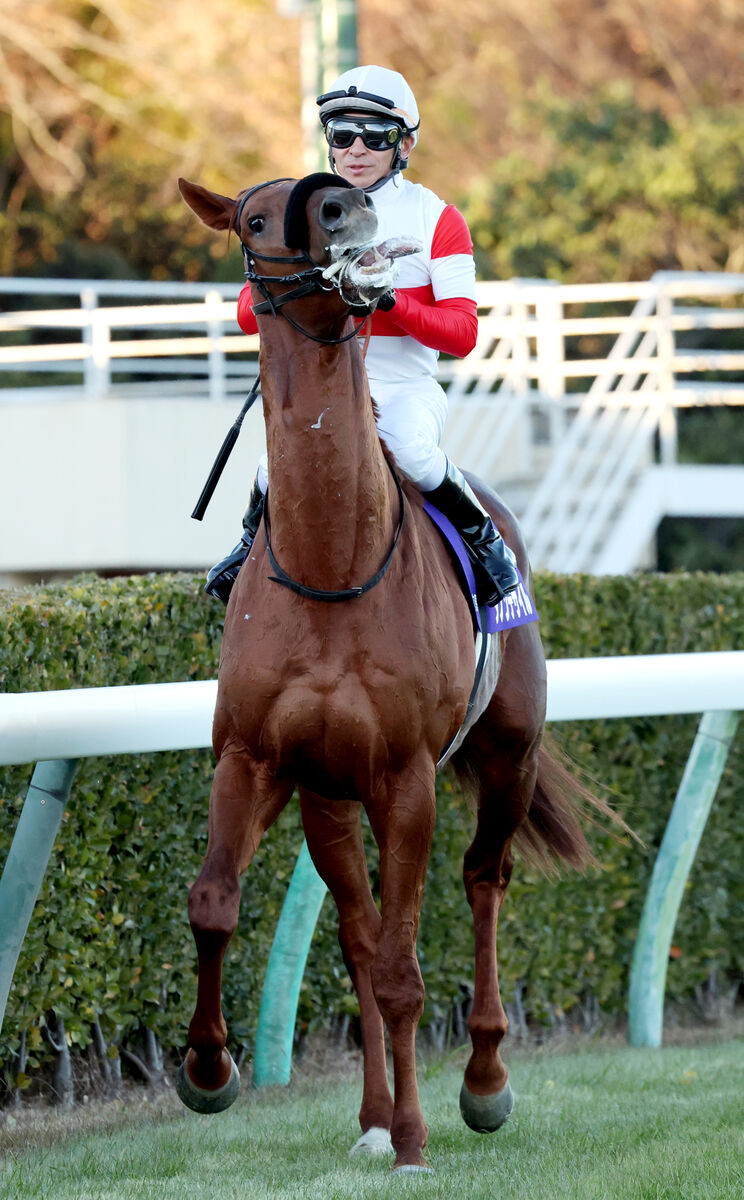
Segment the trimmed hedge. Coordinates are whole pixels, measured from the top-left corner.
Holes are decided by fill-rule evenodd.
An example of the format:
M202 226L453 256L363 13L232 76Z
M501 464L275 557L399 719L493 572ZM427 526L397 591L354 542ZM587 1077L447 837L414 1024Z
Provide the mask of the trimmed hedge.
M197 751L83 761L16 972L0 1045L0 1071L12 1086L19 1038L25 1030L29 1079L55 1057L43 1031L50 1011L63 1019L69 1045L84 1049L97 1020L111 1049L138 1045L149 1028L167 1050L183 1046L195 996L195 952L186 916L186 893L204 854L213 754ZM548 881L519 864L504 906L499 948L503 996L513 1015L533 1022L584 1021L599 1009L608 1014L624 1013L631 953L653 861L695 732L697 718L671 717L554 725L554 734L576 763L609 789L614 802L647 845L593 830L590 838L603 868L583 878L571 873ZM201 579L191 575L152 575L103 581L86 575L68 584L0 593L0 691L17 691L210 678L217 671L222 611L201 594ZM540 577L536 581L543 636L548 657L724 650L744 646L744 576ZM739 731L683 903L668 980L668 996L686 1002L701 985L734 988L744 975L744 836L741 801L744 736ZM439 781L439 812L418 945L428 995L424 1022L441 1035L453 1017L459 1029L473 978L470 915L461 884L461 863L474 821L447 775ZM252 1046L263 975L273 933L302 837L297 805L292 804L262 844L244 880L240 927L227 952L223 1003L233 1045ZM302 988L299 1030L329 1025L358 1011L336 942L335 910L329 898L324 905ZM0 769L0 866L4 862L33 768Z

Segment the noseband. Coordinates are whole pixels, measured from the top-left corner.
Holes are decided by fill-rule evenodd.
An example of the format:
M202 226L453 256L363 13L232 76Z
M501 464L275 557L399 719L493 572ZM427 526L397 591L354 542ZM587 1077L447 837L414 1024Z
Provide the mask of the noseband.
M328 292L340 287L335 280L328 284L324 281L324 268L314 261L305 246L299 255L273 256L262 254L247 246L242 237L241 225L244 208L248 200L259 191L274 184L289 181L289 177L282 177L253 186L241 199L235 218L235 225L244 258L246 279L257 287L264 300L252 308L255 315L271 314L274 318L282 315L295 330L316 343L327 345L339 345L359 335L361 327L340 338L324 338L313 334L294 321L283 308L288 302L322 292ZM309 244L309 234L305 212L307 200L312 192L326 186L354 187L344 179L324 173L317 173L299 181L290 194L285 217L285 243L289 246L288 238ZM256 269L256 260L271 263L308 264L307 269L282 276L259 274ZM293 289L274 297L267 288L268 283L297 284Z

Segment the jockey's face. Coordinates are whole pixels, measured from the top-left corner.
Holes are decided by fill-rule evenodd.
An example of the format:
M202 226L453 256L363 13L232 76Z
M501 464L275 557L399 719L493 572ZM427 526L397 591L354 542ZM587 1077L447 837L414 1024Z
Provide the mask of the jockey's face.
M357 188L369 188L386 176L391 168L395 149L376 151L365 146L359 135L348 149L333 148L333 157L338 174ZM401 139L400 145L402 156L407 159L413 146L413 137L406 136Z

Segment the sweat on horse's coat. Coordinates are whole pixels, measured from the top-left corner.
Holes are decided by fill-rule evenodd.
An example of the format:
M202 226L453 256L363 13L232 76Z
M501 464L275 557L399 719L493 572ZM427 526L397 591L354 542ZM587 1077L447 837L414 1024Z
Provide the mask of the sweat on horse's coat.
M474 677L473 623L446 546L423 510L423 497L413 485L404 485L406 521L388 570L372 590L345 603L329 604L276 586L263 537L257 537L237 579L226 613L213 737L217 761L210 802L209 841L203 868L189 895L189 914L199 959L198 993L182 1075L188 1083L219 1096L233 1074L220 1002L222 959L237 922L240 875L297 786L309 853L338 905L340 947L359 1000L364 1059L361 1130L389 1129L398 1168L424 1170L427 1132L418 1098L414 1039L425 999L416 952L416 935L435 816L435 769L440 752L462 725ZM335 290L305 296L260 317L260 366L271 480L271 541L285 572L305 587L346 591L370 579L390 554L402 506L376 428L366 375L344 296ZM464 880L475 931L475 986L468 1024L472 1045L460 1101L464 1119L478 1129L496 1129L510 1109L507 1073L498 1050L508 1023L499 994L495 947L497 915L511 875L515 840L536 856L581 865L591 858L572 801L577 788L543 745L546 674L537 623L531 622L500 632L501 669L486 706L452 761L475 789L478 807L474 838L464 857ZM330 212L337 246L360 247L374 236L376 220L360 190L329 187L313 190L307 199L308 256L322 267L329 263ZM285 208L294 181L281 181L242 196L240 236L277 279L263 286L282 295ZM211 228L232 228L240 203L180 181L185 200ZM532 586L527 554L514 518L493 493L472 481L516 557L530 597ZM364 805L380 854L380 909L371 894L361 833L360 802ZM387 1080L383 1021L388 1031L394 1066L394 1097Z

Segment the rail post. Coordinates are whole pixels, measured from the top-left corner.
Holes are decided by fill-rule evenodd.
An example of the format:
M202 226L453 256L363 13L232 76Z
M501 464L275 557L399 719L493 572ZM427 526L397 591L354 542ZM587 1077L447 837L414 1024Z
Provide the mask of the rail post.
M224 333L223 314L223 302L220 293L217 289L211 289L206 293L204 302L207 313L207 330L210 346L208 354L209 370L209 400L215 402L222 402L226 396L225 375L226 371L225 362L225 355L221 345L221 340Z
M729 747L738 725L739 713L723 710L704 713L681 781L654 866L645 901L631 967L629 1002L629 1042L635 1046L660 1047L662 1039L664 998L669 951L683 893L724 767Z
M0 881L0 1030L2 1024L14 971L69 795L78 763L77 759L39 762L36 766Z
M306 842L303 842L279 919L266 971L260 1004L255 1046L253 1083L257 1087L275 1084L287 1085L290 1079L293 1040L300 989L311 942L327 889L312 863Z
M544 287L537 293L535 301L535 327L536 331L535 346L538 391L540 398L540 405L544 410L547 421L547 436L551 448L556 446L566 430L566 410L562 402L566 389L565 364L565 343L562 330L563 306L557 281L545 281Z

